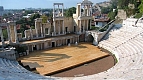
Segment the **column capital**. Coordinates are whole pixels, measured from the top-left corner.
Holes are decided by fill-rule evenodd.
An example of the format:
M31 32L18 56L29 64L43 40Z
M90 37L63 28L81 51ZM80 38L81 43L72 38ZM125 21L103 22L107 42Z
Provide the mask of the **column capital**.
M7 21L8 25L16 25L16 21L8 21L8 23Z

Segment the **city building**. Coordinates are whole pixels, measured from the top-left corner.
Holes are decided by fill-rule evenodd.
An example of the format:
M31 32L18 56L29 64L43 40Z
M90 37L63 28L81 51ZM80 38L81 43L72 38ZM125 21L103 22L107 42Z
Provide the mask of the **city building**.
M3 16L4 10L3 6L0 6L0 16Z

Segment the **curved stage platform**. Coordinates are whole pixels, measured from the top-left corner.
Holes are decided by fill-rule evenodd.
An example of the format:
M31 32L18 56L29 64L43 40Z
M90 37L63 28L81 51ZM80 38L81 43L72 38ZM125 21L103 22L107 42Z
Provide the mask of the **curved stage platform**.
M109 54L101 51L100 49L93 45L90 44L92 43L81 43L77 45L73 44L70 46L57 47L55 48L45 50L37 51L31 53L27 56L20 58L21 62L25 65L29 65L29 67L34 68L36 68L39 74L44 75L51 75L68 69L71 68L78 67L76 66L82 65L95 60L105 57L109 56Z

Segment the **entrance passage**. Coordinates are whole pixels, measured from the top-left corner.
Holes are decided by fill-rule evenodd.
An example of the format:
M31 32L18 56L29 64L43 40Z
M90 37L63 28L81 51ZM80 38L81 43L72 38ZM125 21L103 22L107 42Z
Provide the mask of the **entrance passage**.
M52 42L52 47L55 47L55 42Z
M33 47L33 50L37 50L37 46L35 44Z
M74 26L74 32L76 32L76 26Z
M68 39L67 41L68 45L70 43L70 39Z
M87 42L93 42L94 39L92 35L90 35L92 34L88 35L87 40Z

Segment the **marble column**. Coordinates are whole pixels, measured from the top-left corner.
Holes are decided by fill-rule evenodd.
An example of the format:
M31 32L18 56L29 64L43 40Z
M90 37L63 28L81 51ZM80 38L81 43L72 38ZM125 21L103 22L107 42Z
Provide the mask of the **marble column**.
M8 35L8 39L9 43L12 43L11 38L10 32L11 33L9 26L10 28L10 25L8 21L7 31Z
M58 7L58 18L60 15L59 4Z
M58 30L59 28L58 32L59 30L58 34L60 35L60 28L61 30L60 25L60 19L58 22Z
M29 47L31 46L27 45L28 50L30 51L30 48Z
M79 42L79 36L77 39L77 42Z
M87 16L89 16L89 5L87 5Z
M56 33L55 28L55 22L56 24L55 17L55 5L53 5L53 21L54 33L53 31L52 36L55 36Z
M40 43L41 50L43 50L43 43Z
M62 16L64 16L64 5L62 5Z
M41 32L41 37L43 38L44 37L43 34L43 29L41 21L39 24L40 24Z
M84 16L86 16L85 6L86 7L84 4Z
M39 44L35 44L37 48L37 50L40 50L40 42Z
M81 12L82 3L80 6L80 16L82 16L82 10Z
M38 32L37 25L37 21L35 21L35 23L36 35L37 39L39 37Z
M30 31L31 39L33 39L33 32L31 27L30 26Z
M89 16L91 16L91 6L89 4Z
M4 45L4 41L2 29L0 26L0 31L1 37L2 47Z
M89 22L90 26L90 30L91 28L91 24L92 20L90 18L90 24Z
M50 32L51 28L48 28L48 35L50 35Z
M19 43L17 35L16 23L14 23L14 25L12 26L14 26L15 38L15 42L18 43Z
M65 39L66 41L66 46L67 44L67 39Z
M79 32L81 35L81 20L79 20Z
M55 16L55 5L53 5L53 19Z
M83 32L85 32L85 19L84 21Z
M56 28L55 30L56 23L55 25L56 21L53 21L54 29L54 33L53 34L55 37L56 33Z
M34 51L33 48L35 46L31 45L32 53Z
M43 26L43 36L44 38L46 33L45 32L45 28Z
M63 22L63 28L62 26L63 32L62 30L63 34L65 34L65 30L63 29L65 29L64 24L64 19Z
M87 31L88 29L88 19L87 21Z
M93 13L92 8L92 4L91 7L91 17L92 15L92 11Z

